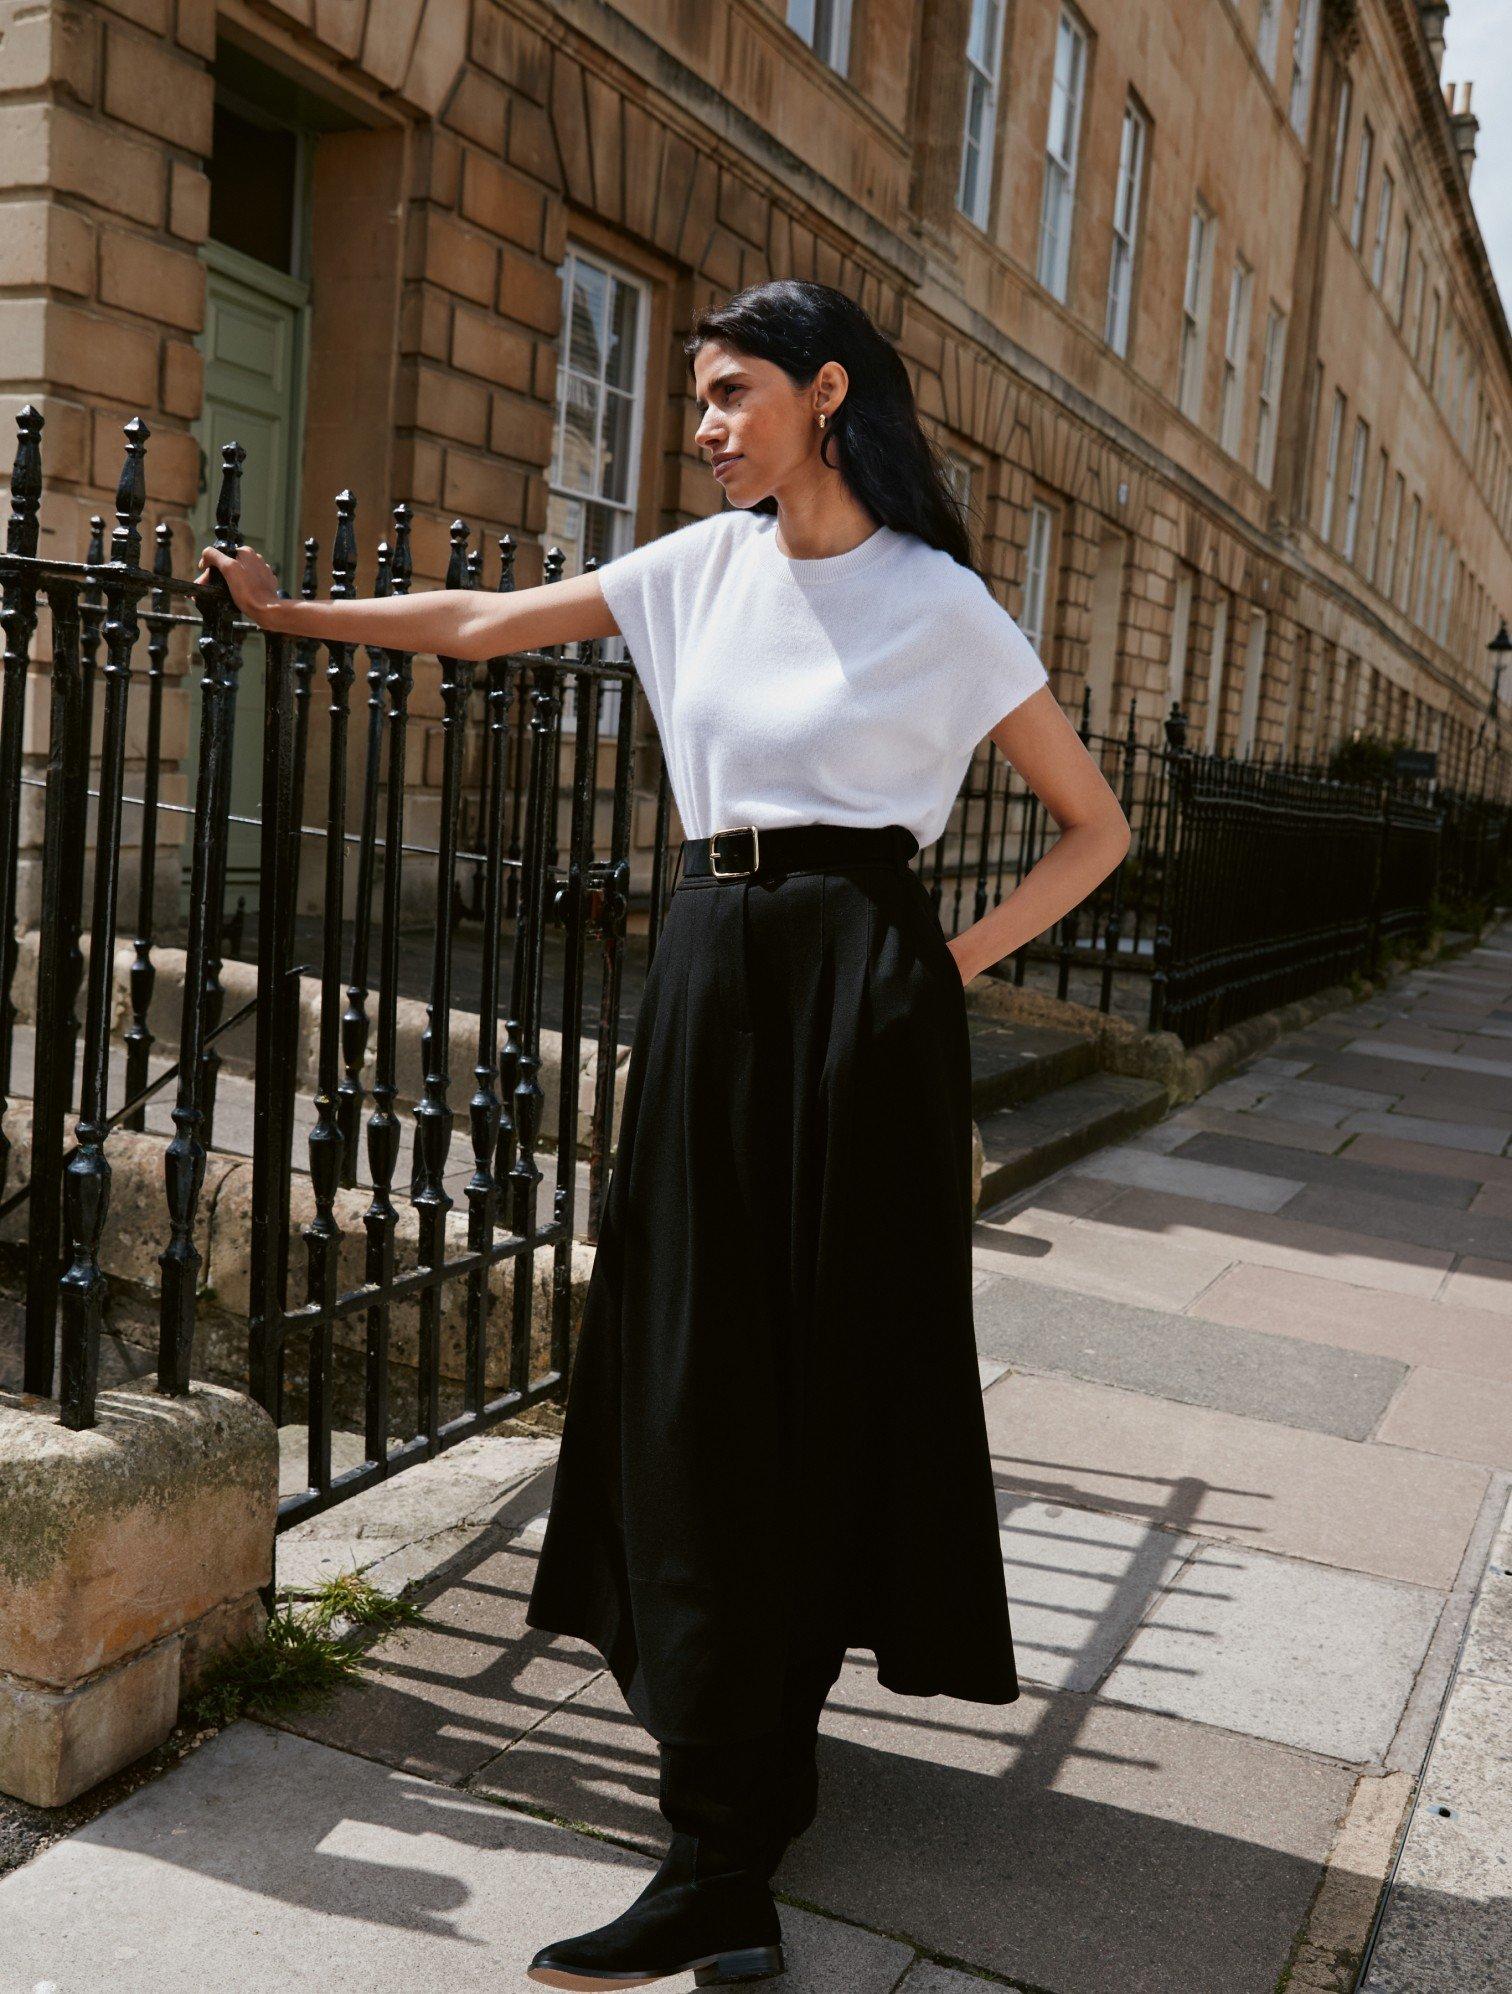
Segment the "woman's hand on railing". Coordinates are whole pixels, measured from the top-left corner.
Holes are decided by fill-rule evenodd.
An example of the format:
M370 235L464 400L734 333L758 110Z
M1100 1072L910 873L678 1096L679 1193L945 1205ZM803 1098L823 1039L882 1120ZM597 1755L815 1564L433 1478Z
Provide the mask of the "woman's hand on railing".
M242 545L232 556L213 546L204 548L195 584L204 584L218 567L238 609L266 632L474 661L619 634L595 572L507 592L476 589L428 588L411 595L311 599L279 595L276 573L256 550Z
M194 578L196 586L207 582L213 569L220 569L235 604L243 615L265 628L269 625L272 611L281 600L277 575L263 556L253 546L242 544L232 556L217 547L207 546L200 552L201 568Z

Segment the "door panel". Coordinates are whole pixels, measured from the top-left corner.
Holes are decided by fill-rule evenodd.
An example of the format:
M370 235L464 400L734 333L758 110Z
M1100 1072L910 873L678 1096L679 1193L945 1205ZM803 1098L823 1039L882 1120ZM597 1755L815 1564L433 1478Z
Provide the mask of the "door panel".
M208 266L206 324L198 342L205 356L204 401L195 432L202 451L202 487L194 517L195 549L213 540L224 443L242 444L240 535L269 559L286 590L298 591L292 549L303 402L304 328L307 285L211 240L204 251ZM236 706L231 785L232 820L259 816L263 680L263 639L254 635L245 640ZM254 824L232 822L228 859L228 912L240 897L256 910L260 836ZM198 672L192 675L190 794L192 798L199 727Z

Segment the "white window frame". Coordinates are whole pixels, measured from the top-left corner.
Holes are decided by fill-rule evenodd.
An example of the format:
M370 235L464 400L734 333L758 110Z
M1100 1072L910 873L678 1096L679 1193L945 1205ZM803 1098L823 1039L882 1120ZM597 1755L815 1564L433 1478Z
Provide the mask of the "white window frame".
M1369 426L1362 417L1357 416L1352 446L1347 491L1342 545L1341 550L1345 560L1352 563L1355 557L1365 469L1368 458Z
M563 289L563 314L555 393L552 460L548 472L548 505L565 510L566 522L548 529L551 539L579 555L575 569L569 559L567 573L581 572L588 532L587 508L596 508L601 516L592 552L601 565L633 546L640 490L640 473L648 384L648 340L651 294L644 280L595 249L570 239L558 271ZM626 292L634 299L630 388L609 381L610 353L606 344L594 375L571 363L576 272L589 270L611 290ZM595 397L591 481L582 485L569 484L565 461L568 397L574 386ZM625 490L618 495L604 491L605 413L612 395L622 395L629 403L628 435L625 440ZM601 733L618 725L619 686L606 687L599 720ZM599 639L601 659L621 664L627 655L623 637ZM563 731L575 732L575 710L563 713ZM612 304L604 316L612 323Z
M1456 430L1466 457L1473 463L1475 443L1474 431L1475 377L1471 350L1467 339L1461 346L1461 370L1456 405Z
M1376 287L1384 292L1384 280L1394 200L1395 182L1389 168L1383 167L1377 203L1376 231L1372 255L1371 276Z
M1352 79L1347 71L1341 76L1335 116L1334 145L1330 170L1329 200L1332 206L1338 207L1342 192L1343 170L1352 110Z
M1269 488L1273 479L1281 372L1284 354L1286 315L1272 302L1268 314L1259 390L1254 468L1256 476L1265 488Z
M1071 9L1063 6L1059 15L1046 131L1044 173L1036 279L1058 302L1066 303L1070 266L1070 255L1089 40L1088 33Z
M1370 177L1373 167L1374 130L1368 117L1363 119L1357 156L1356 179L1349 229L1350 242L1357 251L1362 249L1365 217L1368 203Z
M1441 332L1442 295L1435 287L1429 301L1430 316L1429 323L1431 328L1427 343L1427 352L1422 363L1424 375L1430 394L1435 392Z
M1242 429L1243 399L1247 361L1254 271L1242 256L1236 255L1231 272L1230 292L1226 325L1220 410L1219 443L1232 455L1238 455Z
M1316 485L1315 463L1325 362L1319 356L1313 364L1305 436L1307 462L1304 486L1304 514L1310 517Z
M990 212L1005 15L1003 0L973 0L965 54L967 79L957 206L977 226L986 229Z
M1446 552L1440 579L1437 617L1435 621L1435 635L1440 645L1447 645L1449 618L1453 595L1453 582L1458 557L1453 546L1448 544L1447 530L1444 536Z
M1423 562L1415 604L1415 620L1424 634L1431 635L1438 576L1444 543L1444 535L1430 515L1426 557Z
M1341 439L1345 412L1346 398L1342 389L1335 389L1326 459L1325 479L1319 526L1319 537L1326 545L1331 543L1331 532Z
M1396 303L1396 318L1399 329L1405 330L1406 310L1414 235L1413 227L1410 215L1404 213L1402 228L1402 246L1398 276L1398 295Z
M1410 347L1415 364L1420 365L1422 337L1425 320L1426 266L1425 255L1420 251L1417 257L1417 280L1414 299L1413 332Z
M1425 617L1431 592L1430 579L1436 554L1436 524L1430 512L1427 516L1427 529L1422 542L1411 612L1413 620L1420 629L1426 630Z
M1131 98L1125 103L1115 195L1105 331L1106 341L1121 358L1127 356L1132 310L1132 283L1138 244L1149 119Z
M837 74L847 77L851 34L851 0L788 0L787 25Z
M1257 54L1263 68L1274 83L1275 78L1279 41L1280 0L1260 0L1259 16L1257 24L1256 45Z
M1212 210L1200 199L1195 202L1191 211L1178 360L1177 405L1193 422L1199 420L1213 260L1212 249L1216 221Z
M1412 499L1409 517L1406 557L1402 565L1400 592L1395 598L1397 606L1404 615L1409 614L1414 568L1416 563L1421 525L1421 496L1415 494Z
M1042 656L1048 619L1055 522L1054 508L1037 499L1031 502L1025 551L1023 598L1019 624L1036 653Z
M1289 104L1289 121L1298 137L1305 140L1307 117L1311 99L1312 72L1317 40L1318 16L1318 0L1299 0L1297 17L1294 26Z
M1384 502L1389 473L1389 462L1387 449L1383 444L1378 451L1378 473L1371 512L1369 559L1362 557L1360 568L1367 579L1373 580L1379 558L1380 532L1384 511Z
M1385 600L1392 601L1395 595L1396 569L1405 496L1405 475L1399 471L1395 476L1393 488L1392 507L1385 546L1385 559L1377 561L1374 584Z

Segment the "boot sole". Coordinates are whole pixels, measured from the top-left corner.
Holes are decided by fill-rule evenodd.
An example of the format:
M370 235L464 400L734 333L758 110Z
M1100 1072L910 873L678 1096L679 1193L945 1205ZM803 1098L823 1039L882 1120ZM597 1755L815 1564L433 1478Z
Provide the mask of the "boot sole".
M603 1990L643 1986L693 1968L696 1986L715 1986L782 1975L786 1970L781 1944L714 1953L658 1972L621 1973L611 1972L600 1974L549 1966L530 1966L525 1977L534 1983L579 1994L603 1994Z

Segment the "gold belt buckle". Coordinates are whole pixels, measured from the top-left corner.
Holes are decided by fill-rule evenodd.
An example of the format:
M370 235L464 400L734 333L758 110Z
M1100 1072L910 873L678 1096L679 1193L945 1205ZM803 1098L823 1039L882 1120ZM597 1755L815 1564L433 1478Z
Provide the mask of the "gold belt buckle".
M757 871L760 865L758 828L752 825L733 827L725 827L710 836L710 865L713 876L723 878L742 876ZM716 842L719 837L749 831L753 840L753 862L751 867L723 869L718 864L716 848Z

